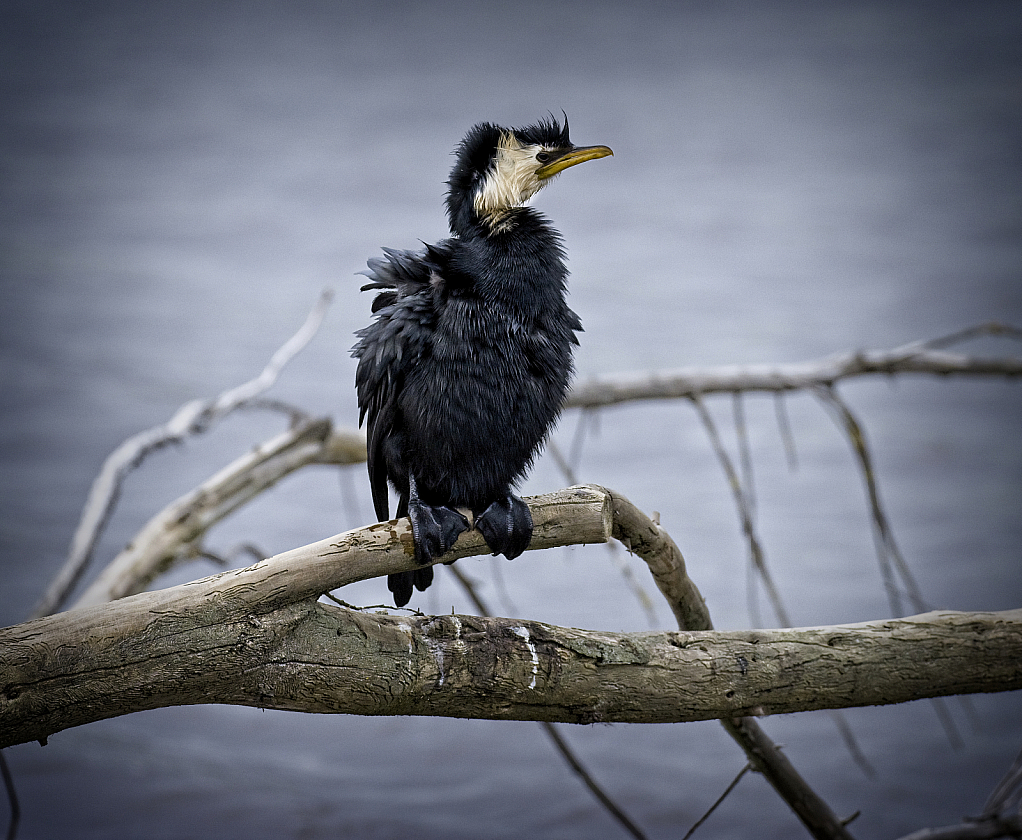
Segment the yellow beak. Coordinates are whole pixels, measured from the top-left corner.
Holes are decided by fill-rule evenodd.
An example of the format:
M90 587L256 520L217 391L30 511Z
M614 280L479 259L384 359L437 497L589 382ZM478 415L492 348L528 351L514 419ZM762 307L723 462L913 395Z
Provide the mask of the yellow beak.
M555 159L536 170L536 177L542 180L552 177L567 168L587 161L613 155L612 151L609 147L601 145L596 146L574 147L568 150Z

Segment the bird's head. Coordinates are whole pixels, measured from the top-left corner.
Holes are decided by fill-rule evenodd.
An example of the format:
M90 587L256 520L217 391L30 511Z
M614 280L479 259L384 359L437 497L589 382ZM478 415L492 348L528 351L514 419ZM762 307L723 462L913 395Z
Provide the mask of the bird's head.
M460 234L479 222L491 231L499 230L507 226L514 210L528 201L559 172L580 163L614 154L607 146L574 146L570 141L566 116L563 127L553 116L536 124L520 128L505 128L488 123L478 124L470 130L455 152L456 160L449 179L448 210L452 231Z

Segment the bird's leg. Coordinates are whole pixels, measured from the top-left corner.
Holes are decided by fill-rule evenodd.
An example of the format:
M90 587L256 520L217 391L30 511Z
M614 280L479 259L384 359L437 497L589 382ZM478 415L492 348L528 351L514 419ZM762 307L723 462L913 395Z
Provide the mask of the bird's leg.
M469 529L469 523L465 516L455 509L444 506L431 506L421 501L418 495L414 474L409 473L409 486L408 513L412 527L416 560L421 564L429 564L449 551L461 533Z
M531 541L533 526L533 521L528 507L522 499L510 493L505 497L494 501L481 513L475 515L475 526L481 533L488 546L494 554L503 554L509 560L514 559L527 549Z

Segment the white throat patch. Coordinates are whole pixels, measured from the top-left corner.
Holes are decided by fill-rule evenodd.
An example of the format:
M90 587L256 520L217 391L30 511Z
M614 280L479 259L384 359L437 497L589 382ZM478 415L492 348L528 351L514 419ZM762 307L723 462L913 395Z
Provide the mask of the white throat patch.
M498 227L507 211L522 205L534 196L545 183L535 175L537 171L543 164L536 159L536 155L543 147L536 145L522 145L512 133L504 133L501 138L493 165L473 198L473 205L477 215L492 227Z

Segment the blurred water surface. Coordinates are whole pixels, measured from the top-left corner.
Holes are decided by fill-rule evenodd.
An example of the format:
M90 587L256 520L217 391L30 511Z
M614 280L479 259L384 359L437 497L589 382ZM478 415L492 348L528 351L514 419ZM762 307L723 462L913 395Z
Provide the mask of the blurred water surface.
M271 393L349 425L357 422L349 348L370 307L354 275L381 246L411 247L446 235L441 202L452 148L473 121L519 124L565 109L575 142L610 144L616 156L569 172L536 200L566 237L572 271L571 302L585 323L578 376L688 365L802 360L856 347L889 347L993 319L1022 323L1022 13L1016 3L521 3L506 4L4 2L0 12L0 280L2 284L0 622L21 622L60 565L88 487L102 460L125 436L166 419L180 405L251 378L301 321L324 285L338 292L325 326ZM530 723L306 716L222 707L164 709L92 725L7 751L23 799L23 839L54 837L622 837ZM931 604L956 610L1018 607L1022 399L1017 382L909 379L847 383L841 391L865 423L896 535ZM878 839L975 814L1022 742L1018 695L991 695L948 706L965 744L953 749L928 703L847 713L876 777L857 770L825 714L768 719L767 730L842 815L861 809L855 836ZM796 624L827 624L888 616L860 482L847 442L812 397L787 399L800 465L789 471L769 398L746 400L762 540ZM611 486L660 518L681 546L719 627L750 626L747 562L728 487L689 406L648 403L598 414L583 449L579 478ZM651 837L678 837L714 800L745 761L715 723L567 728L565 733L600 780ZM500 613L598 629L648 629L651 622L603 548L465 563ZM249 540L271 554L368 521L371 507L361 467L342 477L324 468L297 475L210 534L215 551ZM280 427L278 418L245 415L180 450L161 453L133 478L98 555L108 559L156 510ZM706 838L801 836L794 818L759 777L748 777L699 833ZM416 605L431 612L472 609L445 575ZM552 461L544 457L522 490L535 493L565 484ZM347 601L381 603L386 590L378 580L345 591ZM580 418L567 413L555 438L568 449ZM709 404L732 443L729 399ZM167 578L170 584L212 571L200 563ZM1005 343L975 342L973 351L1019 352Z

